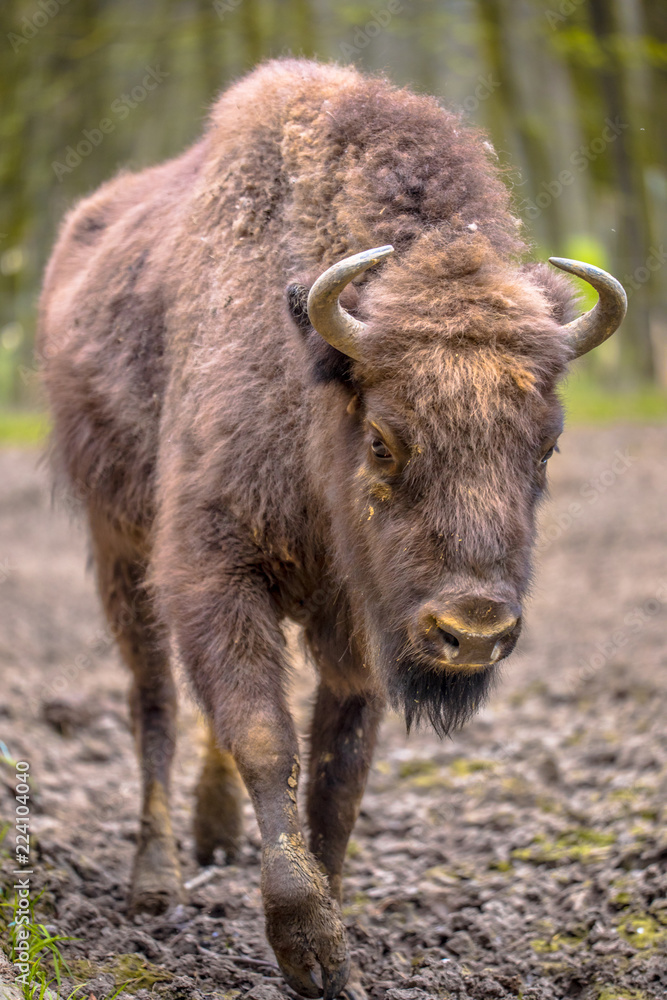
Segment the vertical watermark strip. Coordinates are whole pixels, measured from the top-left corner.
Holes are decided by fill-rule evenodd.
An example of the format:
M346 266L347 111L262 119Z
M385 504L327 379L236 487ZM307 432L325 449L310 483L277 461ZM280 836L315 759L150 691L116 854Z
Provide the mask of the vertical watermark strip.
M25 761L18 761L15 766L15 801L15 861L16 867L13 874L19 876L13 886L16 894L15 914L12 929L13 935L14 963L17 970L16 981L28 986L30 967L30 949L29 945L31 912L30 897L30 877L33 873L30 860L30 788L28 783L30 775L30 765Z

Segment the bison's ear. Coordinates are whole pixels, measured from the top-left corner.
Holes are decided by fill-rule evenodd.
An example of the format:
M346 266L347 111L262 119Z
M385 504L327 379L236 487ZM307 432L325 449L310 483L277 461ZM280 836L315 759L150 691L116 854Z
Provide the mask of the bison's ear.
M305 285L297 283L293 283L287 286L286 292L288 307L292 318L303 335L307 336L312 329L308 315L307 304L309 289Z
M302 335L311 360L313 376L316 382L340 381L349 385L351 381L351 359L328 344L313 328L308 316L307 304L309 288L303 284L293 283L286 288L287 303L291 317Z
M564 275L555 271L544 262L531 262L522 266L521 270L530 277L534 284L538 286L551 304L553 317L559 325L563 325L574 319L579 313L578 305L580 296L569 279Z

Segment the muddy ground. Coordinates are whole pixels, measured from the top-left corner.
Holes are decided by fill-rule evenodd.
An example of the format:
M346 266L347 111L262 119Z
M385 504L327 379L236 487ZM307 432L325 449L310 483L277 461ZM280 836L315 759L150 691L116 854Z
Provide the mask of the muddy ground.
M525 634L488 708L451 741L442 743L425 731L407 738L399 718L388 718L347 862L345 915L353 952L372 1000L454 1000L667 998L667 664L664 635L667 600L667 528L665 521L667 426L569 430L551 467L553 497L544 513L537 576ZM138 782L125 705L126 678L103 627L86 561L84 535L63 511L51 513L48 487L32 452L0 452L0 736L15 758L29 760L35 783L33 819L34 888L46 887L39 907L49 926L78 939L64 949L73 975L62 988L88 983L80 995L101 999L125 983L122 996L181 998L219 997L276 1000L294 995L283 985L264 935L259 890L259 841L249 805L247 839L239 865L215 869L209 882L190 891L188 903L161 917L127 919L125 897L135 840ZM190 798L202 743L196 710L184 700L180 718L180 753L174 781L175 821L186 880L196 877L190 828ZM297 657L294 701L303 725L313 679ZM0 816L13 817L13 770L0 765ZM4 850L3 877L10 882L12 865Z

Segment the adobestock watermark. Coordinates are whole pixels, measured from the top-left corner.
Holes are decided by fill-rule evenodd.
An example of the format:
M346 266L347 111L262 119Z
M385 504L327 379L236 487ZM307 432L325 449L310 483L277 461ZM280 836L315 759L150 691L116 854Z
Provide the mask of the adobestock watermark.
M615 654L626 646L631 639L642 631L651 620L667 607L667 577L659 581L654 596L637 605L624 616L619 627L613 630L607 638L597 643L593 652L586 658L580 661L570 678L570 686L575 689L579 683L592 679L609 661Z
M29 365L22 364L16 365L16 370L24 386L39 386L46 366L70 345L72 338L77 336L76 328L66 328L53 334L47 342L35 344L33 355L33 363ZM11 322L0 330L0 346L4 346L2 341L9 333L10 341L16 341L17 346L21 343L23 334L22 325L15 322Z
M569 504L566 509L558 513L549 525L541 531L540 535L535 544L535 551L544 553L555 542L580 518L587 506L592 506L629 470L638 459L626 450L617 449L609 465L599 474L582 485L579 494L585 503L574 501Z
M503 169L503 177L510 190L514 190L515 188L524 186L528 181L523 176L520 169L514 166L511 166ZM499 151L503 153L506 151Z
M532 201L527 198L518 203L517 209L525 213L528 219L534 220L557 199L561 196L565 188L573 184L577 176L585 171L630 125L617 119L605 119L605 126L600 135L595 138L587 145L582 145L571 153L569 159L572 169L564 169L552 180L542 182L540 191Z
M359 54L376 38L387 28L395 16L406 12L409 8L400 0L388 0L387 4L378 9L370 10L371 18L362 26L356 26L351 41L342 41L338 47L345 58L351 58Z
M244 0L214 0L213 7L221 21L223 21L226 15L235 11L240 7Z
M473 92L463 99L461 105L466 112L471 113L475 111L483 101L487 100L502 84L498 81L494 80L491 73L486 76L479 76ZM493 149L494 156L497 155Z
M66 147L62 161L54 160L51 165L58 180L62 182L64 176L76 169L86 157L90 156L94 149L102 144L106 135L113 133L119 121L125 120L136 107L141 103L170 75L169 71L164 71L157 67L146 66L146 73L141 82L128 93L124 93L110 104L110 112L114 117L104 117L95 128L82 130L82 138L75 146L71 145Z
M35 7L31 13L23 17L19 23L20 32L8 32L7 38L14 52L19 52L23 45L27 45L39 32L44 27L58 14L61 8L67 4L70 0L37 0Z
M105 627L97 628L84 652L77 654L72 662L63 666L31 696L32 708L37 711L53 699L58 699L65 695L68 690L74 688L78 690L80 686L80 678L91 671L99 658L111 652L115 643L126 628L136 620L134 609L124 604L120 608L118 621Z
M667 261L667 253L662 243L659 247L649 247L649 253L644 264L639 266L633 271L631 275L625 274L623 277L623 283L628 299L637 291L650 280L651 274L661 269Z
M14 568L11 563L9 557L0 558L0 584L5 583L10 577Z
M30 845L30 764L25 761L16 761L15 766L15 849L13 874L20 877L13 885L15 892L14 918L11 923L16 981L27 987L29 979L32 955L30 946L31 902L31 889L30 878L34 873L32 869Z
M555 30L558 25L566 21L577 9L585 4L587 0L563 0L555 11L552 7L543 13L552 31Z
M107 621L97 627L90 638L82 646L82 650L69 662L62 663L56 671L52 671L41 685L30 689L27 700L32 712L37 715L55 702L67 701L72 691L77 697L81 689L81 678L89 674L103 657L109 656L117 646L118 640L134 628L140 616L136 605L123 599L115 609L113 622Z
M33 361L32 365L19 364L16 369L24 386L39 385L46 365L58 355L60 351L65 349L71 341L74 331L66 328L65 330L49 339L47 343L35 345L33 353ZM10 331L15 324L9 323ZM2 340L2 331L0 331L0 343ZM22 340L22 326L20 330ZM2 329L7 331L7 326Z

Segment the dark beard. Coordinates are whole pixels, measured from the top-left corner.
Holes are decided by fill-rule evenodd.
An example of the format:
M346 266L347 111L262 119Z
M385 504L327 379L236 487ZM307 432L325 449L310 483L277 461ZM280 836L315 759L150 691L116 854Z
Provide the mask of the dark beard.
M394 709L404 712L408 734L412 727L418 728L421 722L428 721L440 737L449 736L467 722L486 701L496 680L498 669L492 666L474 672L437 670L406 658L395 664L388 684L390 701Z
M389 703L394 710L404 713L408 735L413 727L418 728L422 723L429 722L440 738L449 737L466 723L486 702L498 679L500 672L498 665L472 671L451 670L435 667L431 661L421 659L411 647L406 634L383 629L377 616L366 606L366 656L371 659L384 680Z

